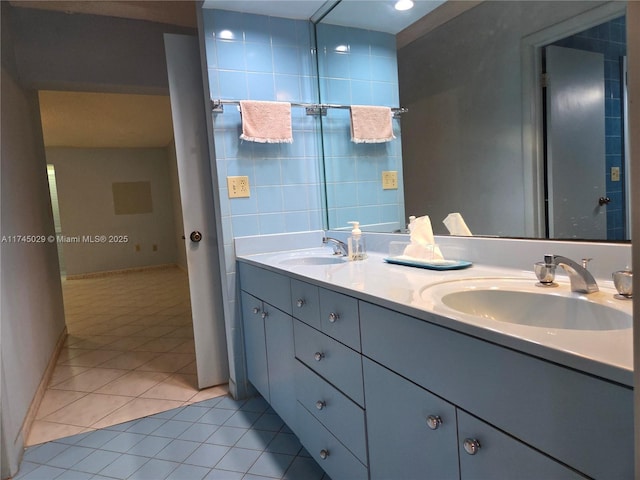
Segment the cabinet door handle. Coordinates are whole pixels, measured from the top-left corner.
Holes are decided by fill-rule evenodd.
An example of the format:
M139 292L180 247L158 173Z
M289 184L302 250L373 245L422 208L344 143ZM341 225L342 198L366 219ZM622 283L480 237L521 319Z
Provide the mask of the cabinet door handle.
M302 308L305 304L305 300L303 299L298 299L296 303L296 304L298 308Z
M321 400L320 400L316 402L316 408L319 410L321 410L326 407L326 402Z
M428 415L426 419L427 426L431 429L434 430L438 429L441 424L442 424L442 418L436 415Z
M259 314L260 312L260 308L258 307L254 307L252 310L253 314Z
M480 443L477 439L471 438L466 438L463 443L464 450L465 450L467 454L472 455L476 455L481 447Z
M314 355L314 359L319 362L320 361L325 357L324 353L320 352L316 352Z
M319 454L320 458L323 459L323 460L328 458L329 456L329 451L326 449L322 449Z
M330 323L334 323L335 322L340 318L338 313L331 312L328 317Z
M262 319L266 319L268 316L268 312L264 311L263 311L261 315Z

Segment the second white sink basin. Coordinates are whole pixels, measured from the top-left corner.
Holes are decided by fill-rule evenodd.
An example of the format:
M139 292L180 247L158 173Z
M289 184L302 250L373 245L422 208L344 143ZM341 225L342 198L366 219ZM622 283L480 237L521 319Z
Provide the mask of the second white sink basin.
M610 292L599 292L587 295L570 292L568 285L562 285L556 288L537 287L534 280L524 279L488 279L473 279L445 282L423 289L421 294L423 298L433 302L435 306L466 315L533 327L581 330L616 330L632 328L632 316L630 312L631 302L615 299Z

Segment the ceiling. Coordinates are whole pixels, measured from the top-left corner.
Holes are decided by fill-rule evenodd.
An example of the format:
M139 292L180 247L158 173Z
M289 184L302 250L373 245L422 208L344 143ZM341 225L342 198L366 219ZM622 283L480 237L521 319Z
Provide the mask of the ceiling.
M308 19L312 17L315 12L325 4L325 0L221 0L204 0L203 4L203 8L212 9L217 9L271 16L294 19Z
M97 93L87 93L52 91L40 91L39 95L44 141L46 147L104 148L123 148L166 147L172 140L173 134L170 101L168 96Z
M415 22L445 2L445 0L414 0L414 7L410 10L401 12L394 9L395 0L343 0L322 20L328 23L396 34ZM335 1L311 0L205 0L203 4L204 8L228 10L256 14L298 19L309 19L320 9L335 3Z
M73 0L69 1L61 0L49 1L29 0L13 0L9 2L13 7L30 8L57 11L72 14L86 14L108 16L148 21L194 28L197 27L195 1L185 0L143 0L132 1L124 0L120 1L102 0Z

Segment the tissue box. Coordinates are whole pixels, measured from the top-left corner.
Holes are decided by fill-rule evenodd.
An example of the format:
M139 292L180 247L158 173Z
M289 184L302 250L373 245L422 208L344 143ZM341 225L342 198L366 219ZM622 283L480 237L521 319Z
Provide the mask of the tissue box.
M411 258L418 259L422 261L431 261L437 258L434 254L435 245L413 245L409 242L393 241L389 243L389 258ZM408 251L406 248L410 247Z

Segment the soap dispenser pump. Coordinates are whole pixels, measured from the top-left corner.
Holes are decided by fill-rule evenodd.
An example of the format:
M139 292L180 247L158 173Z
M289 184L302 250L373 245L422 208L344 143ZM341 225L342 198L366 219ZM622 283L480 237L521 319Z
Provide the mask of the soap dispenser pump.
M356 261L363 260L367 257L366 252L364 237L362 236L362 232L359 227L359 221L352 221L347 223L354 225L351 234L351 235L348 239L348 254L349 260Z

